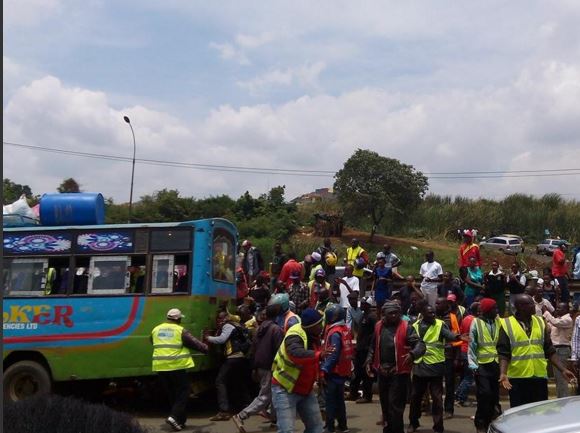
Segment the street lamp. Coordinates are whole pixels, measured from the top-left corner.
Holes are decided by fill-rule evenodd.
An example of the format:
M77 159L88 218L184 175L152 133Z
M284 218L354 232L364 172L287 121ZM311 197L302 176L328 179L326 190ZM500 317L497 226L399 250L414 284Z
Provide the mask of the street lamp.
M130 191L129 212L128 223L131 223L132 211L133 190L134 178L135 163L136 149L136 144L134 131L131 124L130 120L128 116L124 116L123 118L125 122L129 125L132 133L133 141L133 150L132 167L131 182Z

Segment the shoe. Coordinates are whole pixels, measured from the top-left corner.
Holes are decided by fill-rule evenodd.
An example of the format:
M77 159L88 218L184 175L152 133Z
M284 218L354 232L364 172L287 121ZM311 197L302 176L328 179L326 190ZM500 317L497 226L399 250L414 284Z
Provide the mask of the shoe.
M417 431L419 426L408 425L406 432L407 433L413 433Z
M277 426L276 422L271 422L267 428L269 430L277 430Z
M209 419L211 421L228 421L231 417L228 413L222 412L217 412L219 413Z
M243 420L240 416L236 414L237 415L232 416L232 420L236 426L239 432L240 433L246 433L246 429L245 429Z
M443 418L444 420L453 418L454 416L454 414L450 412L445 412Z
M372 398L370 399L362 398L358 398L355 403L357 404L361 404L372 403Z
M166 423L175 431L182 431L184 426L180 424L172 417L169 417L166 419Z
M345 428L338 427L337 430L337 432L344 433L350 433L350 431L348 427L343 427Z

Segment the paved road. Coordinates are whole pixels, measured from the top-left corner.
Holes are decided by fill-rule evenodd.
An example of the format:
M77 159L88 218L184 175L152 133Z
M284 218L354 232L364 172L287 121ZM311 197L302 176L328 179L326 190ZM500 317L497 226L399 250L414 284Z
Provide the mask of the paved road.
M381 433L383 429L376 424L380 416L380 406L377 400L370 404L356 404L352 402L347 402L347 409L349 428L352 433L372 432ZM184 432L207 433L234 433L238 432L232 421L220 422L211 422L208 418L213 415L204 409L203 412L197 412L194 403ZM451 433L476 432L470 417L475 413L475 408L457 408L453 419L445 420L445 432ZM138 416L138 421L152 433L168 432L173 431L164 422L163 413L156 416L149 414L142 416ZM264 423L264 418L255 416L245 423L248 433L254 432L261 433L276 431L270 428L268 423ZM432 432L432 421L430 417L424 415L421 419L422 425L417 432ZM299 420L295 431L302 432L304 428ZM408 421L408 405L404 420ZM508 404L504 402L502 406L507 409Z

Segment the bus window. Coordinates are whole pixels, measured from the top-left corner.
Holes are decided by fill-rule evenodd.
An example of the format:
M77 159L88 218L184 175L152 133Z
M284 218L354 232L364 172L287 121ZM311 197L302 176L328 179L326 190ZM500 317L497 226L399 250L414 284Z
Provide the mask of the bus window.
M189 255L184 254L180 255L176 255L174 265L174 291L182 293L189 293L189 274L188 270L189 264Z
M235 258L234 243L232 237L224 232L216 230L213 242L213 278L216 280L225 281L230 283L234 283L234 272Z
M48 265L48 259L35 258L37 259L13 259L4 261L4 267L7 272L4 278L4 291L9 296L40 296L44 295L45 285L45 278Z
M91 257L90 262L88 285L88 294L124 294L129 286L129 273L127 270L130 265L130 258L126 256L101 256L97 257Z
M174 270L174 255L154 255L153 259L152 280L151 293L169 293L173 292Z
M48 295L67 294L69 283L69 269L70 261L68 257L52 257L48 259L48 267L45 276L45 294Z
M130 275L129 282L128 293L144 293L147 273L146 262L146 256L131 256L131 263L128 269Z

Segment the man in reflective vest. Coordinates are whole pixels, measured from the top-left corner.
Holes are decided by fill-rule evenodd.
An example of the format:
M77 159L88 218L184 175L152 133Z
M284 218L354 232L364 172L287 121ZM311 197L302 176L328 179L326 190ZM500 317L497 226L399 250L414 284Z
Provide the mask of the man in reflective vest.
M561 372L568 382L574 381L575 375L562 364L551 341L549 332L546 332L546 325L543 318L535 315L535 305L532 296L520 294L514 297L515 314L501 320L501 327L498 339L497 348L500 366L500 384L509 391L511 407L548 399L547 368L547 359Z
M167 321L155 327L151 334L151 341L153 345L152 370L157 372L169 394L172 407L170 414L166 421L175 432L183 429L186 421L186 412L188 399L190 391L190 379L186 369L194 367L194 362L191 355L190 348L204 353L208 353L208 346L191 335L189 331L181 326L181 320L185 317L178 308L171 308L167 314Z
M321 368L321 380L324 384L326 403L326 432L335 432L335 420L337 421L339 431L347 431L346 407L344 397L345 381L350 378L354 351L352 342L353 336L346 323L346 311L338 304L333 304L325 310L326 329L324 339L325 351L331 354L324 361Z
M445 419L452 418L454 413L456 374L455 375L456 367L460 362L462 341L454 341L445 345L445 392L444 405ZM451 310L450 301L445 297L440 297L436 299L435 308L436 317L444 322L454 334L460 334L460 322L455 314Z
M360 245L358 239L354 238L351 242L351 247L347 248L346 252L347 256L345 260L346 264L351 264L354 268L353 275L361 279L364 273L364 267L369 262L368 254Z
M272 367L272 402L276 412L278 433L293 433L297 412L305 426L305 432L312 433L323 433L323 424L316 395L313 391L314 384L318 378L319 364L322 352L318 350L322 331L322 315L314 309L308 308L301 314L301 322L290 327L275 357Z
M468 346L468 367L475 375L477 407L474 420L477 433L485 433L493 420L502 413L499 398L499 370L498 355L496 346L498 341L501 325L496 301L491 298L483 298L479 304L479 317L474 318L470 330L470 340Z
M382 308L382 319L376 323L366 362L366 372L371 377L378 376L379 395L384 424L383 433L403 433L404 427L403 417L410 383L410 376L413 360L422 357L425 352L425 345L419 338L415 329L402 319L401 305L395 301L386 301Z
M427 303L421 311L423 318L413 324L414 329L426 345L426 353L421 357L414 360L410 413L410 424L407 431L411 433L416 431L420 425L419 421L421 414L421 403L425 393L428 387L432 401L433 431L438 432L444 432L442 395L443 389L443 378L445 374L445 355L444 350L446 341L467 340L467 336L463 337L451 331L445 322L435 317L435 310Z

